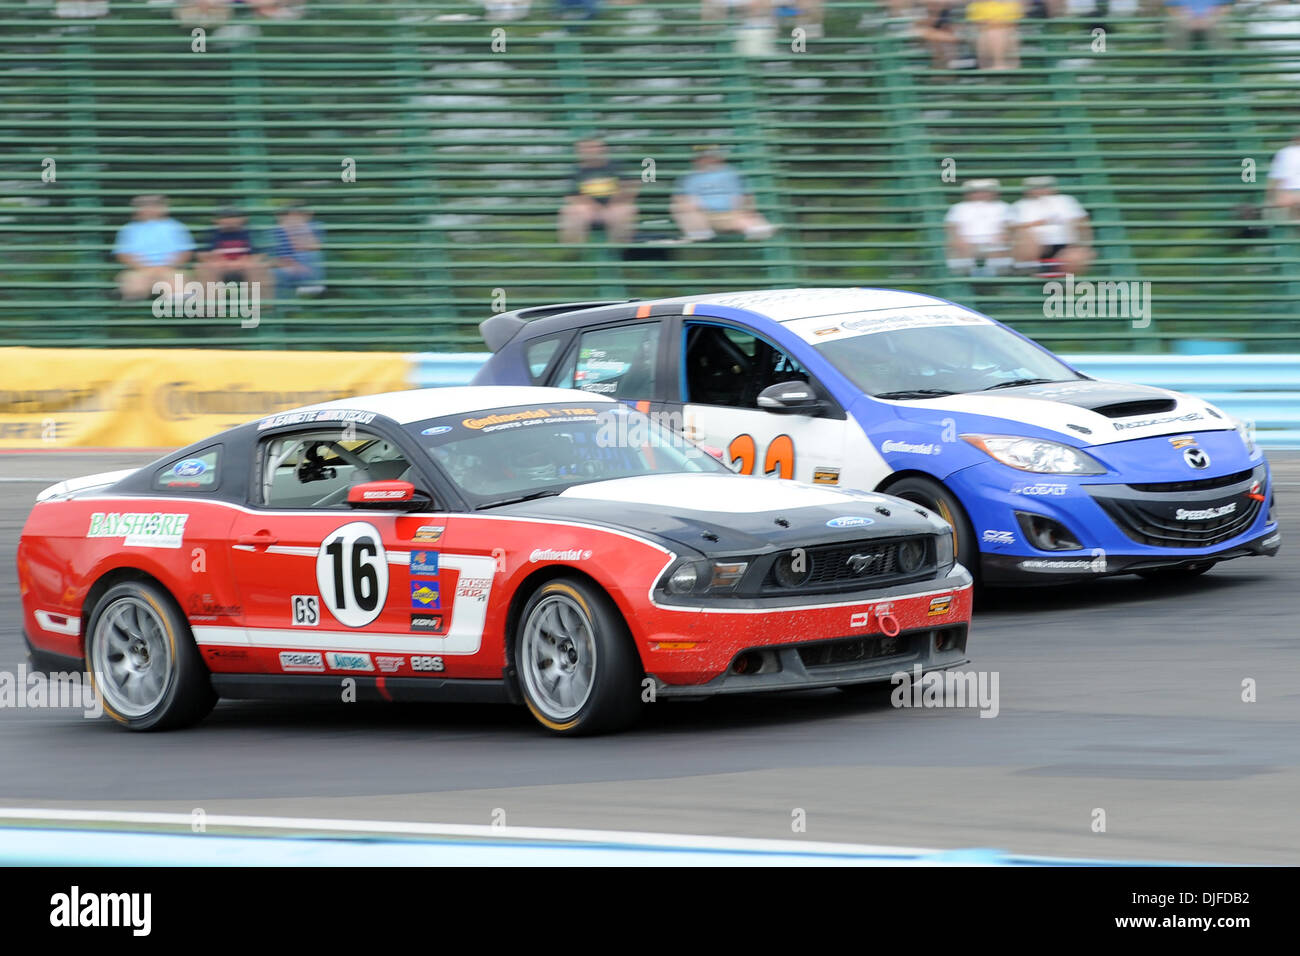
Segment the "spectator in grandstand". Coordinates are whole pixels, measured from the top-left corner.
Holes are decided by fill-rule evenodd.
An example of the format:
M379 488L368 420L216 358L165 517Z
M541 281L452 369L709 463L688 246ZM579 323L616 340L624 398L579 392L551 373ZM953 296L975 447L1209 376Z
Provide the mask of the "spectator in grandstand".
M958 0L926 0L926 10L914 29L915 35L924 42L930 54L932 68L938 70L946 70L951 68L959 41L953 21L953 8Z
M754 197L747 191L743 178L737 170L727 164L723 152L717 147L698 148L693 164L694 170L685 176L671 202L671 215L688 241L705 241L713 238L717 232L738 232L748 239L766 239L775 233L775 227L756 211Z
M131 200L135 211L134 219L117 232L113 255L126 268L117 277L119 291L124 299L139 299L151 295L154 284L161 281L171 284L189 260L195 247L191 235L184 225L169 216L167 198L161 195L140 195Z
M231 0L180 0L173 9L175 18L185 23L194 23L207 25L225 22L229 18L232 7Z
M257 282L262 285L267 299L274 298L269 287L266 260L256 251L245 215L237 208L228 207L218 212L205 249L198 254L198 273L201 282Z
M609 158L607 145L600 138L587 138L576 143L578 162L570 182L569 190L559 215L559 235L562 242L572 244L585 243L592 228L604 229L609 242L620 244L630 242L635 233L637 212L635 201L636 187Z
M1051 176L1034 176L1023 180L1024 197L1013 205L1013 246L1017 267L1030 271L1037 270L1041 260L1052 260L1059 264L1059 271L1081 276L1093 260L1092 233L1087 211L1072 197L1058 192L1055 178Z
M1017 24L1023 15L1023 8L1019 0L973 0L967 5L966 15L968 20L977 27L975 45L978 64L981 69L998 70L1016 69L1019 65L1018 45L1019 41Z
M323 230L314 219L311 210L300 204L292 204L280 211L277 217L278 224L273 233L272 270L275 290L292 288L299 295L318 294L325 289L325 270L323 249Z
M1000 183L994 179L969 180L964 187L964 200L951 206L945 218L947 263L951 272L968 275L996 275L1006 271L1014 261L1009 253L1009 230L1012 219L1012 207L1000 199Z
M1168 45L1173 49L1186 49L1193 37L1199 37L1206 47L1218 47L1224 44L1222 22L1231 5L1231 0L1165 0L1169 15L1167 23L1168 29Z
M1268 205L1277 209L1284 218L1300 220L1300 134L1297 134L1288 146L1283 147L1275 154L1270 169L1267 190L1267 199Z

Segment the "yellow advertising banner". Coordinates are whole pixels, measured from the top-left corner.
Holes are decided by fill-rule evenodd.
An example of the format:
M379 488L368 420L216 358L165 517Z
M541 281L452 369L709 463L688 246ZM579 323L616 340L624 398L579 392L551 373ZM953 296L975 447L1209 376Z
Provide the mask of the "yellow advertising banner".
M186 445L219 431L262 416L308 404L340 398L409 388L410 358L403 353L129 349L45 349L0 347L0 449L117 448L168 448Z

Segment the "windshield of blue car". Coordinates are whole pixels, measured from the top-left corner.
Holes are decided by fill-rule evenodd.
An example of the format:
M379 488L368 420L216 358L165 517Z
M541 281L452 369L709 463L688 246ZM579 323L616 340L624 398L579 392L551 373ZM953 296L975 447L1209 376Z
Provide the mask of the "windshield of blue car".
M983 391L1013 386L1077 380L1082 377L1049 353L1001 326L984 320L946 324L876 323L874 319L854 323L851 319L835 325L836 331L814 345L818 352L863 391L877 398L905 400Z
M690 472L731 473L717 460L682 437L678 413L646 415L615 403L581 404L581 393L576 393L573 405L545 404L500 408L426 420L405 427L474 509L557 494L574 485L621 478Z

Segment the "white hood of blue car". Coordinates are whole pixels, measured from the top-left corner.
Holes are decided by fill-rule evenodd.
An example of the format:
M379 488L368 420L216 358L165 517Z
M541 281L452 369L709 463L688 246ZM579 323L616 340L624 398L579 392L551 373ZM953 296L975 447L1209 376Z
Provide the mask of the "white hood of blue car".
M1097 380L1073 381L889 403L928 412L945 411L1007 420L1007 434L1014 434L1017 423L1054 431L1079 443L1097 445L1190 432L1235 429L1238 420L1200 399L1160 388ZM960 422L957 428L967 430Z

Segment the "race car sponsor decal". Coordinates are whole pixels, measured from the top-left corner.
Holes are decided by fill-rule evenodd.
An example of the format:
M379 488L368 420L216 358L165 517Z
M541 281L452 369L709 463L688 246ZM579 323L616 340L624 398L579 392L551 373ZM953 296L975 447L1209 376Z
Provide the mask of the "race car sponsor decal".
M813 335L817 337L824 337L841 331L840 327L836 326L832 326L813 330Z
M443 623L443 619L441 615L426 614L410 614L410 629L413 631L421 631L425 632L432 631L437 632L442 630Z
M473 430L493 431L502 426L517 427L522 424L534 421L568 420L580 416L596 416L596 409L589 407L551 407L547 406L522 410L517 412L497 413L479 418L467 418L462 421L462 425Z
M410 574L415 575L439 575L438 552L420 550L411 553L410 562Z
M434 426L421 430L420 434L426 436L435 436L447 433L451 431L454 426L448 425L442 425L438 426Z
M863 611L851 613L849 626L852 628L863 628L868 626L870 622L870 611Z
M288 672L323 672L325 667L322 655L318 652L290 651L282 651L279 655L281 670Z
M122 538L124 546L131 547L179 548L182 543L184 531L189 515L185 513L141 512L94 512L91 517L86 538Z
M318 552L316 563L316 578L320 596L331 615L343 625L354 628L364 627L374 621L382 611L387 595L389 583L388 565L380 532L369 522L358 521L346 524L327 535Z
M938 616L946 614L951 611L953 606L954 596L950 594L935 597L931 599L928 610L928 616Z
M985 530L982 535L982 539L984 543L1007 544L1013 544L1015 539L1013 532L1005 530Z
M589 559L592 555L591 550L571 549L536 549L530 553L530 563L535 563L543 561L577 561Z
M826 526L832 528L844 528L863 527L869 525L874 524L874 519L862 516L840 516L827 521Z
M814 484L838 484L840 476L840 468L819 467L814 469L812 480Z
M335 670L354 671L364 671L369 672L375 670L370 654L351 652L338 652L330 651L325 655L330 668Z
M417 528L411 540L420 541L427 541L431 543L435 543L440 540L445 531L445 526L439 525L422 525Z
M240 617L244 613L241 605L224 605L216 602L210 594L191 594L188 600L186 608L187 617L192 620L211 620L221 617Z
M1115 430L1125 430L1181 422L1203 420L1204 416L1198 412L1189 412L1185 414L1143 419L1134 421L1122 422L1117 421L1112 423Z
M882 452L887 453L893 452L931 456L941 454L943 448L937 443L913 443L895 440L888 440L882 443Z
M258 423L257 430L260 431L284 425L290 425L329 422L333 423L338 422L358 424L369 424L375 419L375 413L358 410L336 409L319 409L314 410L284 413L271 416Z
M361 497L365 500L400 500L408 496L410 490L401 488L385 489L377 489L363 488L361 492Z
M200 457L189 458L178 462L157 478L157 484L167 488L192 488L209 487L215 484L217 475L215 467L218 452L212 451Z
M398 671L405 664L405 658L401 656L380 655L376 655L374 659L376 664L381 672L388 673L393 673Z
M410 585L410 593L411 607L418 610L423 609L437 609L441 607L440 600L439 581L411 580Z
M421 656L411 656L411 667L413 671L428 672L442 672L445 668L444 663L442 658L437 656Z
M461 576L457 580L456 597L483 601L487 598L493 583L493 578L480 578Z
M1093 573L1104 573L1107 568L1107 561L1104 553L1100 553L1100 549L1095 549L1092 559L1030 559L1019 562L1019 567L1026 570L1056 572L1074 572L1083 571Z
M317 595L296 595L291 597L291 621L294 626L315 626L320 622L319 612L319 604Z
M1187 435L1171 437L1169 441L1173 448L1177 450L1196 444L1197 440L1194 436Z
M1016 484L1010 488L1011 493L1029 496L1062 496L1068 492L1068 486L1064 484L1041 482L1030 484Z
M968 325L991 324L989 319L957 306L934 304L895 309L885 309L861 312L854 316L840 319L837 330L842 337L854 337L910 329ZM794 320L787 326L807 342L819 340L819 330L828 328L826 316Z
M1185 521L1198 521L1211 520L1227 516L1235 512L1237 508L1236 501L1222 506L1203 509L1177 509L1175 513L1176 520Z

